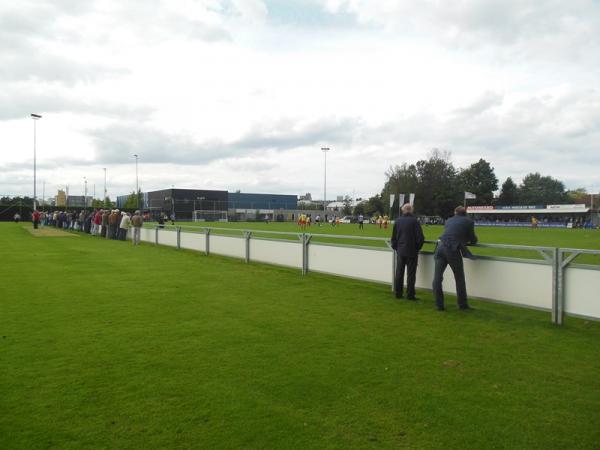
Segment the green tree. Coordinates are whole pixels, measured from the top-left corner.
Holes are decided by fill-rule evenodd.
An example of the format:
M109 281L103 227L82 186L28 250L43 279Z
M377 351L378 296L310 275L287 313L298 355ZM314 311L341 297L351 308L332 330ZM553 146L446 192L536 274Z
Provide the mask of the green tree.
M352 213L352 203L351 199L347 196L346 196L343 201L343 205L342 212L343 215L351 215Z
M418 212L425 215L448 217L452 215L455 207L463 202L463 192L460 192L457 171L450 161L450 153L434 149L430 154L428 159L419 161L416 164L417 176L419 181L416 192L415 206Z
M519 201L519 193L517 185L514 182L511 177L508 177L502 185L500 194L497 203L500 205L508 206L517 205Z
M566 194L570 202L578 204L590 204L590 195L585 188L580 188L568 191Z
M138 207L139 206L143 205L143 195L141 191L138 191L137 197L136 199L136 195L135 191L132 191L129 195L124 205L123 206L124 209L133 209ZM138 202L139 199L139 203Z
M419 182L419 180L416 166L413 164L409 165L406 163L390 167L386 173L386 181L381 195L385 205L387 206L390 198L390 194L394 194L399 201L398 195L403 194L416 193ZM392 208L390 204L385 210L392 218L399 214L399 209L402 205L395 204L397 205Z
M366 213L365 206L366 202L360 202L355 206L353 211L353 215L357 216L362 215L364 216Z
M531 173L526 175L519 187L519 200L526 205L536 205L559 204L567 201L568 197L565 192L564 184L560 181L549 176L543 176L538 173Z
M365 213L369 216L379 215L383 215L384 211L384 206L381 195L376 195L369 198L365 203L364 207Z
M495 175L493 167L485 159L481 159L477 162L472 164L467 168L461 171L459 176L461 187L461 191L467 191L476 195L479 204L484 204L491 205L493 200L493 192L498 189L498 180Z

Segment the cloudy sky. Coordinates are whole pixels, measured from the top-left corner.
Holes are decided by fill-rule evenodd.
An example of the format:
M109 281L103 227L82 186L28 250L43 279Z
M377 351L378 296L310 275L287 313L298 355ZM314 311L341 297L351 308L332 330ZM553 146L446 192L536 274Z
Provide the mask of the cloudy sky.
M561 179L571 188L600 189L600 0L21 0L13 2L0 1L0 194L32 194L33 130L30 112L44 115L37 124L38 196L45 180L47 195L68 184L73 195L83 192L84 176L100 198L103 187L103 168L107 167L109 196L129 193L135 186L134 154L139 154L140 188L148 191L172 186L296 194L311 192L314 199L323 197L323 145L331 148L327 158L328 197L343 195L370 196L381 190L388 166L422 159L433 147L451 151L454 164L461 167L482 158L491 162L502 182L508 175L517 180L535 170Z

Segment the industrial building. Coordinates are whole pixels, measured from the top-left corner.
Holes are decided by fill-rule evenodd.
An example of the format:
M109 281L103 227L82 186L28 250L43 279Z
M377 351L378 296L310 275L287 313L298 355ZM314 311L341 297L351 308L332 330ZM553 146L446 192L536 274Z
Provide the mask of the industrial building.
M177 220L193 220L195 210L199 217L206 216L220 219L225 218L232 220L241 220L265 218L273 218L278 210L295 210L297 206L297 195L245 193L214 190L182 189L172 188L144 193L141 208L154 216L160 214L175 215ZM125 195L117 197L117 207L122 208L126 203L129 196Z

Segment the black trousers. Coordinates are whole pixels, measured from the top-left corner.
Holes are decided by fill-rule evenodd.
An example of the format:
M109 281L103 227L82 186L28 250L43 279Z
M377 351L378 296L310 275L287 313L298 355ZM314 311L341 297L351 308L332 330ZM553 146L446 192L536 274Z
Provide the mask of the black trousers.
M438 309L444 307L444 296L442 288L443 276L444 272L449 264L453 272L455 280L457 296L458 306L464 308L468 306L467 299L467 295L462 255L459 250L454 251L439 243L434 255L435 267L435 272L432 286Z
M398 255L396 261L395 284L395 291L396 295L402 295L404 287L404 274L407 273L407 298L415 298L415 291L416 273L418 261L418 255L413 257Z
M117 236L118 228L116 224L109 224L108 229L108 236L106 236L110 239L115 240L117 239Z

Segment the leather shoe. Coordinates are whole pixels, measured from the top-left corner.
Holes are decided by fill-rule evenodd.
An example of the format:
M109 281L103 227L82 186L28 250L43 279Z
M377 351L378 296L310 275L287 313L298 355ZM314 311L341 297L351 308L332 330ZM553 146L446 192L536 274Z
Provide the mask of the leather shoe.
M407 300L416 301L420 300L420 298L416 297L407 297Z
M399 299L403 299L404 298L402 294L400 294L396 293L395 296L395 298Z
M446 311L445 307L438 307L440 306L436 307L437 310L443 312L441 311Z
M471 311L475 310L475 308L468 306L464 306L466 307L459 307L460 310L465 311Z

